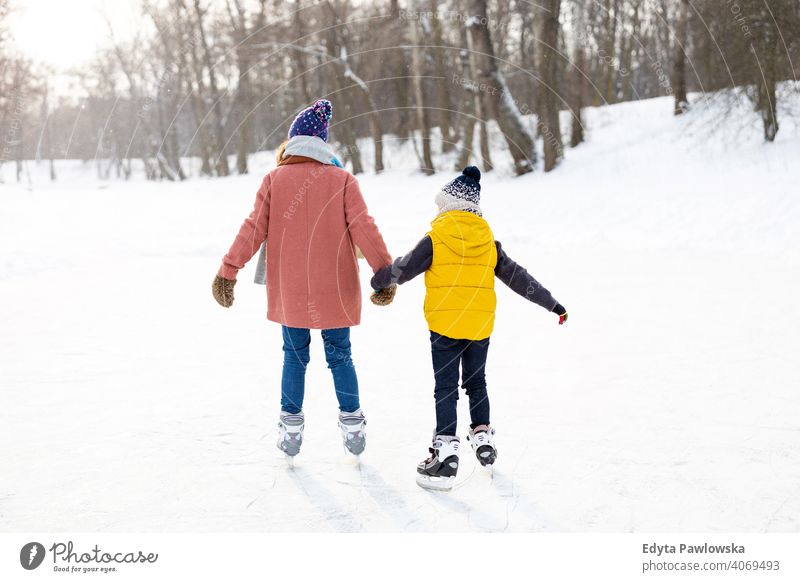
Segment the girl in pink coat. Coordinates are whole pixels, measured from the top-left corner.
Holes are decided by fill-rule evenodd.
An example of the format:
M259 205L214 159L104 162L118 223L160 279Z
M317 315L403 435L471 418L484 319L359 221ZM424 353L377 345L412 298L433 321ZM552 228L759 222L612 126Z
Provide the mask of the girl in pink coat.
M291 458L300 451L304 426L303 404L306 367L309 361L310 329L320 329L340 408L339 421L345 448L358 456L365 448L365 418L360 406L357 376L352 360L349 328L360 323L361 295L356 247L362 252L374 273L392 261L379 230L369 213L355 177L339 166L327 143L328 125L333 110L329 101L319 100L299 114L292 123L288 140L280 153L278 166L266 175L257 194L253 211L244 222L223 261L212 287L215 299L224 307L230 307L238 272L266 241L267 318L282 325L284 356L278 448Z

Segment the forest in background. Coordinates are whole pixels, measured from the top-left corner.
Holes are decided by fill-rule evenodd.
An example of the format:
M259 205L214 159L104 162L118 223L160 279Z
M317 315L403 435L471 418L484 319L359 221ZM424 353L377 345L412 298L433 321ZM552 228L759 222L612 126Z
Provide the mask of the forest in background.
M797 79L800 66L800 3L796 0L509 0L380 0L372 3L349 0L141 0L141 22L132 38L120 38L108 20L107 41L85 67L59 73L71 79L69 92L51 82L54 71L21 55L15 48L8 20L18 0L0 0L0 163L16 164L16 180L22 180L24 160L50 161L51 180L58 179L53 159L74 158L96 162L100 178L130 178L134 159L153 180L183 180L191 175L184 159L197 158L200 175L221 176L247 173L249 154L278 146L297 112L318 98L328 98L335 104L331 139L354 174L362 172L366 164L357 139L371 139L369 167L379 172L384 168L383 147L386 136L413 141L420 170L428 174L453 168L434 167L433 150L453 153L457 168L476 162L485 171L510 158L515 174L556 169L566 153L584 140L583 108L666 95L674 98L673 116L690 111L689 92L747 100L760 115L765 143L773 141L781 128L777 108L779 82ZM498 127L508 147L501 151L489 147L488 124ZM568 112L569 124L563 125L561 112Z

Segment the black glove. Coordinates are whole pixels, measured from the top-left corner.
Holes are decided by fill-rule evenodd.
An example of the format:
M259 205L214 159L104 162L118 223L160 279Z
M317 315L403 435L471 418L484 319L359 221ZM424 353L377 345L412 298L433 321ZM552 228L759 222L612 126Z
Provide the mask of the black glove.
M559 325L563 325L567 321L568 317L567 311L562 305L557 303L555 307L554 307L552 311L559 316Z

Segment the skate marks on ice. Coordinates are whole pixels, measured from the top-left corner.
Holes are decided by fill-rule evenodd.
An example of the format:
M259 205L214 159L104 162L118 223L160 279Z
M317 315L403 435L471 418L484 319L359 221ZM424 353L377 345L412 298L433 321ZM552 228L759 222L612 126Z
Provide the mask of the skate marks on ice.
M512 524L512 518L520 515L519 519L514 519L514 530L530 532L535 531L562 531L534 501L535 496L529 493L521 491L515 481L512 474L511 478L495 467L492 471L490 486L498 498L506 500L505 521L504 531L508 530Z
M376 468L362 463L361 469L366 491L378 505L388 513L401 531L420 532L432 531L429 523L423 519L421 514L411 510L403 496L397 489L386 482Z
M321 479L315 484L321 486L322 479L331 485L328 491L331 499L350 498L357 509L352 517L358 522L358 515L364 515L359 524L361 529L370 530L379 523L382 530L432 532L430 523L423 517L424 513L411 508L409 504L410 497L384 479L380 468L365 462L362 457L356 458L348 455L333 463L329 463L316 473ZM303 470L298 460L293 476L296 484L299 488L306 485L305 481L311 472ZM311 488L305 493L313 494L315 485L312 481ZM344 505L338 500L339 508Z
M364 526L355 513L342 504L335 494L310 472L298 463L290 468L286 467L286 474L289 479L324 518L326 523L342 534L362 531Z
M543 531L559 531L563 530L534 502L535 496L520 487L515 478L519 463L517 462L510 476L495 466L485 467L467 462L464 458L461 469L469 471L463 480L457 480L452 490L447 492L424 489L418 490L439 508L440 517L448 530L464 530L464 524L458 524L454 527L449 525L448 517L466 516L466 529L474 531L491 532L520 531L524 532Z
M453 490L444 492L421 489L407 473L400 474L392 468L371 464L347 455L333 461L314 458L298 458L294 468L288 467L282 458L276 458L272 468L276 472L278 483L274 493L279 495L283 485L289 485L298 495L298 512L311 512L311 520L305 527L329 528L338 532L383 531L418 532L459 531L492 532L515 531L562 531L536 503L528 483L522 488L516 478L517 465L509 475L497 468L480 467L476 461L463 463L463 480L459 480Z

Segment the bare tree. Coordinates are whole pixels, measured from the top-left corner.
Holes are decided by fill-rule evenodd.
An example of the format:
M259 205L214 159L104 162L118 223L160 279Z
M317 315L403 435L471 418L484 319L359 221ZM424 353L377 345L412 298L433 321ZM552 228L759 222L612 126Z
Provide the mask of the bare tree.
M425 92L423 86L423 81L426 75L421 44L420 28L423 17L419 19L411 18L410 23L412 46L411 50L412 56L412 67L416 114L422 149L421 171L428 175L435 173L431 152L430 124L426 107ZM409 0L409 6L412 12L419 14L415 0Z
M585 102L586 83L585 76L587 76L585 50L586 20L586 9L581 1L572 3L572 11L574 26L571 45L572 71L571 94L571 120L570 147L576 147L584 141L584 126L582 113Z
M640 41L641 16L642 0L629 0L624 13L626 17L625 28L623 32L621 43L621 54L619 68L619 75L622 79L621 96L622 101L630 101L633 97L634 82L632 72L634 59L634 55L638 54L638 48Z
M452 134L450 91L445 87L439 87L436 92L436 96L438 111L437 117L441 134L443 152L450 152L455 147L455 140ZM443 33L440 19L435 15L430 20L430 32L433 46L432 53L437 78L441 80L447 77L445 57L443 46ZM437 3L436 0L430 0L430 11L435 14Z
M479 83L476 81L479 76L479 66L478 62L479 56L475 49L472 34L468 34L465 27L463 33L468 48L470 73L469 77L465 80L469 85L470 90L474 97L474 113L477 118L477 122L479 129L479 144L481 155L483 172L489 172L493 170L494 166L492 161L489 140L488 129L489 109L485 92L480 90Z
M478 80L487 87L486 96L489 104L508 145L514 164L514 168L517 175L525 174L534 170L536 161L535 146L533 136L526 126L496 61L488 26L487 5L486 0L470 0L471 15L467 22L478 67Z
M674 57L673 62L673 81L672 79L674 98L674 115L681 115L688 107L686 73L686 53L688 42L688 21L689 9L688 0L679 0L676 17L676 41L673 46Z
M605 17L603 53L603 57L606 62L613 61L616 55L616 37L620 8L620 0L604 0L603 6ZM617 101L616 78L617 69L613 66L605 66L605 103L613 103Z
M251 52L249 47L255 34L264 28L266 17L266 0L259 0L259 10L254 17L249 16L241 0L227 0L226 6L231 26L236 56L237 72L238 77L235 97L239 123L237 129L238 138L237 143L237 172L245 175L248 171L248 156L252 149L252 120L251 111L253 100L252 86L250 78L251 58ZM254 22L250 24L251 17Z
M542 87L539 102L539 125L544 145L544 172L552 171L560 162L563 157L563 148L561 135L559 113L560 109L559 76L559 34L560 26L559 21L561 0L542 0L540 6L541 34L541 47L538 53L540 60L538 68L542 78Z
M463 133L460 145L460 149L454 169L458 171L470 164L470 159L473 155L474 131L476 123L474 110L475 98L474 94L475 90L474 85L466 83L466 80L470 78L470 70L469 55L467 51L462 49L460 52L460 58L462 77L465 81L465 90L463 99L461 103L460 111L463 116Z
M788 78L797 78L789 47L797 47L800 42L800 5L794 0L774 0L769 3L746 0L743 7L752 17L753 32L749 49L751 58L749 66L745 66L744 78L754 84L755 88L753 100L762 120L764 138L766 142L773 142L779 130L777 85L780 80Z
M366 109L374 147L374 172L379 173L384 170L383 157L383 129L369 86L355 71L352 64L349 38L350 34L349 28L329 0L327 6L336 21L342 23L333 29L338 46L338 55L333 56L333 62L340 68L340 74L352 84L362 99L362 107Z
M212 115L212 131L216 156L214 165L217 176L227 176L229 172L228 161L224 145L225 141L223 136L224 126L221 97L217 79L217 71L206 29L206 18L209 8L201 6L201 0L193 0L195 25L200 43L202 61L205 69L204 74L208 78L210 107Z

